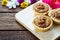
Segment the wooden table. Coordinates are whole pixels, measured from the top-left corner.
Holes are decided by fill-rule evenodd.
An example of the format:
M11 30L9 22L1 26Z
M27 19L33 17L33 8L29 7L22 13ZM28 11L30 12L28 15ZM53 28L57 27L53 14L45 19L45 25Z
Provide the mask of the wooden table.
M15 20L15 14L20 11L22 10L24 10L18 7L16 9L12 9L10 10L6 7L5 6L1 6L1 1L0 3L0 31L1 29L0 34L0 40L40 40L37 38L31 33L20 24ZM5 31L4 32L4 30L5 30ZM13 30L13 31L12 32L12 30Z

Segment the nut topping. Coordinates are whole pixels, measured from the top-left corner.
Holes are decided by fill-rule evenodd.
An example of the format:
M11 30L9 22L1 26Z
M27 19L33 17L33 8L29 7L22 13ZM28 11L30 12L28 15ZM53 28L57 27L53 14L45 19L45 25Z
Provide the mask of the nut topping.
M40 17L42 18L36 18L34 21L36 25L42 28L45 28L49 26L51 22L50 21L50 20L44 17Z
M57 13L52 14L52 16L58 19L60 19L60 13L56 12Z

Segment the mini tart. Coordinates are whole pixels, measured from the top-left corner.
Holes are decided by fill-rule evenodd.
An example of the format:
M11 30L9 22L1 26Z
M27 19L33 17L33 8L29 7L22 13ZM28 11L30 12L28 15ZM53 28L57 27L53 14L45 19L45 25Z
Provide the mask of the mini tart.
M53 23L52 19L47 16L43 15L39 15L41 16L36 16L33 21L33 25L35 28L36 32L45 31L46 31L51 28L51 27Z
M51 10L49 14L49 15L53 20L56 24L60 24L60 8L52 10Z
M37 3L33 5L33 10L35 14L35 16L42 14L44 14L45 15L46 13L46 16L51 9L49 5L45 3Z

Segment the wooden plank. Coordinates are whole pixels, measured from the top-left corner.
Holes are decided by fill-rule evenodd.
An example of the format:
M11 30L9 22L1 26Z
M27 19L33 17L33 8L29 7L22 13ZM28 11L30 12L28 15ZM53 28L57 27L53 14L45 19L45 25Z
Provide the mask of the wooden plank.
M2 6L1 4L1 0L0 2L0 14L2 12L6 13L5 12L11 13L12 11L13 13L18 12L22 10L22 8L18 7L15 9L9 9L5 6Z
M0 40L40 40L37 38L29 32L27 31L0 31Z
M15 20L15 13L0 13L0 30L26 30L24 27Z

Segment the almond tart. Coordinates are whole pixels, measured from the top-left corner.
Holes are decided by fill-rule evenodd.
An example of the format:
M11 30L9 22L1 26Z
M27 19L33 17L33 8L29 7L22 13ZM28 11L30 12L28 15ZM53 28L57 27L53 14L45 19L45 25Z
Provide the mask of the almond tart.
M48 13L51 9L51 8L48 4L44 3L37 3L33 5L33 9L35 16L36 16L40 14L44 14L45 16L45 14L48 15Z
M46 31L51 28L53 23L52 19L47 16L43 15L39 15L41 16L36 16L33 21L33 25L36 31L37 32L43 31L41 32Z
M56 24L60 24L60 8L52 10L51 10L49 14L49 15L53 20Z

